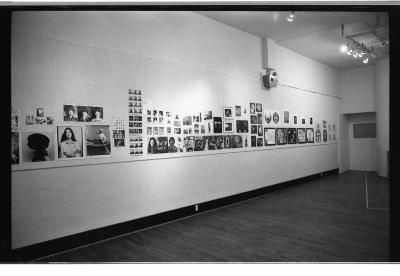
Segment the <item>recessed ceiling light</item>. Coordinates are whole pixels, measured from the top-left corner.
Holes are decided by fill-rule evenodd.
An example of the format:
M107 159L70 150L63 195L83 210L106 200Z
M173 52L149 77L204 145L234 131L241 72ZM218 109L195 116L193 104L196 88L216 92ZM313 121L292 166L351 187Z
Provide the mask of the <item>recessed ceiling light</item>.
M293 22L294 20L294 12L293 11L291 12L290 13L287 18L288 23L289 22Z

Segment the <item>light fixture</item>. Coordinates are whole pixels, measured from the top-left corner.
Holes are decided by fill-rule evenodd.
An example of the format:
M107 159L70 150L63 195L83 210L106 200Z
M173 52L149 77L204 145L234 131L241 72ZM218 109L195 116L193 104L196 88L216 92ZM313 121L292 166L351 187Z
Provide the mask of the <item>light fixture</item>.
M293 11L291 12L290 13L287 18L286 18L288 22L293 22L294 20L294 12Z
M348 48L347 45L342 45L340 48L341 52L344 53L348 52Z
M369 62L369 58L368 57L364 59L363 62L364 64L365 62L365 64Z

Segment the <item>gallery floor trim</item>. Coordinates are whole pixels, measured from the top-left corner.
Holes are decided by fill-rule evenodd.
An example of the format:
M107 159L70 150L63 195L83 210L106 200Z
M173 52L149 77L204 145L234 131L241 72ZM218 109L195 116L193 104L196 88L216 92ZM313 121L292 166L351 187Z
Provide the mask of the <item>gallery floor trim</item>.
M24 247L13 250L12 255L15 262L28 262L69 250L110 239L118 237L140 230L148 228L194 215L206 212L210 210L229 205L266 194L278 190L319 178L325 176L339 173L339 168L319 173L296 179L237 194L177 209L133 220L100 228L56 239Z

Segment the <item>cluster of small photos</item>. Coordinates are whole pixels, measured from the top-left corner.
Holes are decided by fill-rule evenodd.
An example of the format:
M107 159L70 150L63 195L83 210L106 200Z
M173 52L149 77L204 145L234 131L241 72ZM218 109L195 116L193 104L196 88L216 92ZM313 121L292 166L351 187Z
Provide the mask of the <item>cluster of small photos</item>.
M123 116L118 116L120 117L113 116L113 132L114 146L117 147L124 147L125 145L125 136L124 121Z
M153 110L147 109L147 135L170 135L174 134L179 135L181 134L181 122L179 116L175 115L174 119L171 112L167 111L153 109Z
M262 147L263 145L263 121L262 104L260 103L250 103L250 133L252 134L256 134L258 135L251 136L251 146L254 147Z
M128 94L128 102L129 110L128 114L129 118L129 145L130 155L134 155L143 154L143 122L142 117L143 119L142 106L142 90L137 90L129 89Z

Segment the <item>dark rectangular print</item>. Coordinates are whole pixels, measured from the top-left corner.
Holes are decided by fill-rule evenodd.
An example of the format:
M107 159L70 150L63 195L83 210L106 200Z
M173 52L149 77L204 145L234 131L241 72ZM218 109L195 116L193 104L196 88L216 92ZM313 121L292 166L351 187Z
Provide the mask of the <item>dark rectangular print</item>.
M276 141L277 145L280 145L287 144L287 133L286 128L276 128Z
M296 128L288 128L287 131L288 140L288 144L296 144L297 142L297 133Z
M222 133L222 117L213 117L213 129L214 133Z

